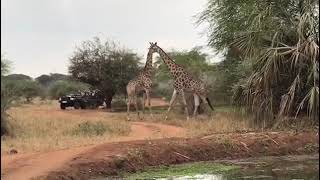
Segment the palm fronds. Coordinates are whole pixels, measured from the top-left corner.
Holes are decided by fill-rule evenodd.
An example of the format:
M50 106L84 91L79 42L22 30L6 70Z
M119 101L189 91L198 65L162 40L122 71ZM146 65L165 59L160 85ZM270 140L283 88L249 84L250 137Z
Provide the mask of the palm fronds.
M236 46L241 50L246 58L254 61L254 70L251 76L237 85L234 90L234 96L235 102L239 105L245 105L249 111L253 113L257 119L269 119L267 123L271 123L276 115L284 116L297 115L305 113L312 119L317 120L319 115L319 16L319 12L315 9L319 7L319 1L309 0L304 1L299 1L299 5L292 1L288 1L290 6L286 9L275 1L268 1L264 10L260 10L256 7L256 12L251 13L255 15L248 31L239 32L237 38L233 41L232 45Z

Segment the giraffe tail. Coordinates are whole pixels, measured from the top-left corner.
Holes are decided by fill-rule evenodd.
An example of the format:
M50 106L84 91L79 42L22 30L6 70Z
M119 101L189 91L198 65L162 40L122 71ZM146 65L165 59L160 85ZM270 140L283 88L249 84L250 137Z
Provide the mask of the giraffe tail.
M206 97L206 100L208 104L211 109L211 110L215 110L214 109L208 97Z

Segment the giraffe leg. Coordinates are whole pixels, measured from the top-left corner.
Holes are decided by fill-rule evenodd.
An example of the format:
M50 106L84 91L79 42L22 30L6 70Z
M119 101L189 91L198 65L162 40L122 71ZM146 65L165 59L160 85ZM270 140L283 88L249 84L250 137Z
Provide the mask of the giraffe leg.
M172 106L174 103L176 99L177 95L177 91L174 89L170 102L169 107L167 111L167 113L165 119L166 121L168 118L168 116L172 107Z
M142 110L144 115L145 111L145 100L146 96L145 98L146 94L144 93L143 92L142 103Z
M129 117L130 111L131 98L132 97L128 96L127 101L127 120L130 121L130 115Z
M186 117L187 115L187 120L189 120L189 115L188 111L187 104L185 97L184 91L182 89L181 93L182 101L184 106Z
M137 96L135 96L134 100L134 104L137 114L139 120L140 118L140 113L138 109L137 101L137 99L138 101Z
M146 90L147 103L149 110L149 112L152 119L153 117L153 115L151 109L151 102L150 91L148 90Z
M194 111L193 116L196 117L197 115L198 108L200 104L199 97L197 94L194 94Z
M208 102L205 96L200 96L200 97L204 104L205 103L206 104L214 111L214 109L211 104L212 103ZM210 103L210 104L209 105L209 103Z

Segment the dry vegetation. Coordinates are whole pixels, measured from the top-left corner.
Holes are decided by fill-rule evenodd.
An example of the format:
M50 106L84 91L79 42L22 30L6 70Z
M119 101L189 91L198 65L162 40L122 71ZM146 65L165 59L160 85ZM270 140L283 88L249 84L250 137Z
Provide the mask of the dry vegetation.
M148 120L167 124L174 125L186 128L189 136L193 137L198 136L206 135L216 133L222 133L240 131L246 131L250 130L250 124L247 118L234 111L230 108L218 108L210 115L199 115L196 119L194 118L187 121L184 115L177 112L179 108L175 107L176 111L171 112L167 121L164 120L166 110L162 110L161 114L158 110L153 119L148 115L146 116Z
M1 149L1 153L5 152L13 148L23 152L43 151L55 149L68 148L68 147L100 143L115 137L122 135L127 135L130 131L130 127L128 123L123 120L126 118L121 118L118 114L114 115L103 111L77 110L72 109L63 111L59 109L59 107L56 101L38 101L31 104L14 107L9 110L10 118L10 126L13 137L2 137Z
M130 125L126 120L126 115L125 108L122 108L121 112L107 112L103 109L95 110L73 110L75 109L60 110L56 101L36 101L31 104L27 104L11 108L9 111L10 117L10 126L15 128L11 129L13 136L2 137L1 153L7 152L11 149L16 149L20 152L26 152L43 151L73 147L82 145L97 144L109 141L123 135L128 135L130 131ZM198 136L216 133L231 132L249 130L249 123L245 118L236 114L229 108L218 108L210 116L206 115L199 115L197 119L193 119L186 121L184 115L177 112L180 107L175 107L171 113L168 121L164 121L166 109L164 101L157 100L153 101L153 105L160 105L163 107L153 107L154 118L150 118L147 110L143 121L156 122L184 127L187 131L189 137ZM137 121L135 112L131 112L131 118Z

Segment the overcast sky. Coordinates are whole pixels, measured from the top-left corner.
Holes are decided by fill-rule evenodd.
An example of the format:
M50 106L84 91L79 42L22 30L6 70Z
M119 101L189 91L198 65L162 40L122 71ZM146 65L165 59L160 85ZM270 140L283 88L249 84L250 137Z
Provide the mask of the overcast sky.
M194 16L202 10L208 0L1 0L1 53L5 53L7 58L13 62L13 66L12 73L22 73L34 77L44 74L53 73L67 73L68 59L72 53L76 45L83 41L91 39L95 36L104 37L118 41L124 46L131 49L140 55L145 58L149 45L148 41L157 41L159 46L166 50L174 49L181 50L189 49L195 46L206 46L206 37L201 35L203 28L194 26L195 19ZM218 61L220 57L212 57L213 61Z

